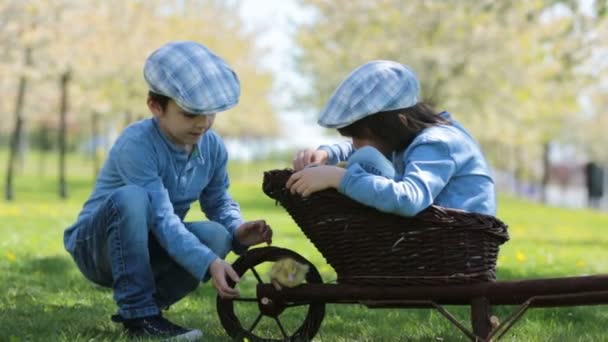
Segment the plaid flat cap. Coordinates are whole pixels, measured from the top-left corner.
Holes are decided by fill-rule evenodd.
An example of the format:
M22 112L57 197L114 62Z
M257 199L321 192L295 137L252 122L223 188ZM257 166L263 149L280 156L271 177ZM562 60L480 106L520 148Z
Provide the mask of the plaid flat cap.
M190 41L177 41L166 44L155 51L147 58L144 67L144 77L151 91L155 93L169 97L175 101L178 106L192 114L208 115L227 110L233 107L238 103L240 94L240 83L236 74L225 61L203 45Z
M329 100L319 117L318 124L328 128L341 128L349 125L367 116L380 112L411 107L418 102L420 86L415 73L409 67L393 61L381 60L375 60L367 63L355 69L339 86Z

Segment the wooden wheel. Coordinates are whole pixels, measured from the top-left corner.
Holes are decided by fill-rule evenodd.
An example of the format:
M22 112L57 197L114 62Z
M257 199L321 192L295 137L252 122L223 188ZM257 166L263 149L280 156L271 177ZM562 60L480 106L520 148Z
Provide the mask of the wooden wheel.
M262 299L257 297L256 290L256 285L271 283L267 274L275 261L288 257L301 263L309 265L309 270L306 276L306 283L322 283L322 278L314 265L296 252L286 249L275 247L265 247L250 250L235 261L232 266L242 279L238 285L241 294L240 298L233 299L223 299L217 296L217 309L222 325L230 336L241 341L245 338L250 341L307 341L312 339L317 332L324 317L325 309L325 303L316 301L294 302L288 299L280 303L273 303L272 310L268 310L266 305L261 304ZM234 282L230 281L230 285L234 286Z

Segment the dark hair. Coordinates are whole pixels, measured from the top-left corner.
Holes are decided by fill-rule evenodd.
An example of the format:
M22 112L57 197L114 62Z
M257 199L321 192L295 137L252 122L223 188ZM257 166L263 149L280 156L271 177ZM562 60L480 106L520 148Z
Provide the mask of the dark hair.
M151 91L149 91L148 94L148 98L153 101L159 104L163 110L166 110L168 104L171 99L171 98L164 95L158 94Z
M388 111L380 112L366 117L338 130L341 135L352 138L380 140L385 143L394 151L398 151L407 147L421 130L437 125L450 125L449 121L440 116L430 105L421 102L411 107ZM403 124L398 116L402 113L407 119L407 125Z

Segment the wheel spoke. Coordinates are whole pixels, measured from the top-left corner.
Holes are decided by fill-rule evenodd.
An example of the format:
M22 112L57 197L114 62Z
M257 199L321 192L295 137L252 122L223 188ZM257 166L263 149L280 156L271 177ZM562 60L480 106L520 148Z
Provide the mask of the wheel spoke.
M286 304L285 308L290 308L302 306L307 306L313 304L310 302L297 302L299 303L294 303Z
M254 267L252 267L250 268L255 277L258 281L259 283L263 283L263 282L260 276Z
M263 315L262 314L261 312L257 317L248 331L251 333L252 333L255 328L260 321Z
M238 298L234 298L233 301L246 302L258 302L258 299L256 298L244 298L240 297Z
M287 339L288 337L288 336L285 331L285 330L282 325L279 319L277 318L279 317L274 317L274 319L276 322L282 333L284 338Z

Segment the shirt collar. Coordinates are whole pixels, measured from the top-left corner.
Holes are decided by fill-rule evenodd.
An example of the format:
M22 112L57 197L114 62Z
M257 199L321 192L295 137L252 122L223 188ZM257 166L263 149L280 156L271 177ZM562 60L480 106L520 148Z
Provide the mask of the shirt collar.
M176 154L179 158L190 159L198 164L203 165L205 161L199 147L199 143L194 145L190 155L188 155L187 151L182 147L172 142L166 135L159 126L158 120L155 116L153 119L154 126L159 134L170 150Z
M193 149L190 156L190 159L197 164L202 165L205 163L205 160L200 150L199 144L197 142L197 144L193 146Z

